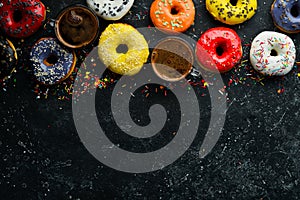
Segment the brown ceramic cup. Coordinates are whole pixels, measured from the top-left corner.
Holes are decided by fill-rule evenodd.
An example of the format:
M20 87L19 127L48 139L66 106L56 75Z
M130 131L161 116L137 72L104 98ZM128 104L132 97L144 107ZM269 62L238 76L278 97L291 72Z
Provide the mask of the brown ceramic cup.
M164 80L172 82L180 80L184 78L189 74L192 69L194 58L192 49L188 43L182 39L178 37L167 37L159 42L155 47L152 53L151 58L151 62L153 69L157 76Z
M61 12L58 16L55 23L55 33L60 42L64 45L71 48L80 48L89 44L94 41L98 34L99 25L99 21L96 15L93 11L86 7L81 5L74 5L69 7L68 7Z

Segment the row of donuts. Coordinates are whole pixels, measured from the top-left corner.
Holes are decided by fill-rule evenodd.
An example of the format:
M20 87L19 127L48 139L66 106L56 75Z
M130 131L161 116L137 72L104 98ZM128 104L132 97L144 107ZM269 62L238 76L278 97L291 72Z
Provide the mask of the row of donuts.
M164 30L169 33L180 32L184 32L193 24L195 15L195 8L192 0L154 0L150 8L150 16L153 23L156 27ZM252 18L255 14L257 10L257 0L205 0L206 8L213 17L217 20L228 25L235 25L240 24ZM291 0L287 1L281 0L274 0L274 1L271 7L271 14L275 25L281 30L287 33L296 33L300 32L300 4L298 0ZM87 0L87 4L97 13L97 15L107 20L119 20L129 11L135 0L123 0L119 1L103 0Z
M225 72L229 70L238 63L242 55L242 47L240 43L240 39L232 40L232 38L238 38L237 34L231 29L222 28L220 29L213 29L202 35L198 42L196 54L201 66L213 72L216 64L216 69L221 72ZM295 48L291 39L287 36L277 33L272 33L271 35L277 34L272 38L263 33L252 44L250 60L255 69L266 75L284 75L290 71L295 60ZM38 80L45 84L54 84L66 79L75 66L76 58L74 52L63 47L56 39L51 38L49 39L42 39L35 44L30 55L34 68L34 72ZM91 11L83 6L72 7L67 9L59 15L55 29L60 42L69 47L76 48L81 47L91 42L97 34L98 28L98 21ZM6 25L4 30L8 35L13 34L19 34L18 37L26 37L37 30L45 17L45 6L38 0L11 0L0 4L2 16L10 16L10 20L16 22L10 27ZM174 31L176 32L185 31L194 20L195 10L192 0L180 0L174 1L156 0L151 4L150 15L155 26L166 32ZM88 5L94 9L98 15L106 16L108 20L114 20L125 15L131 7L133 2L122 1L122 6L117 6L118 1L110 2L104 1L102 6L98 1L88 0ZM132 69L128 69L128 63L123 63L120 68L121 59L107 62L107 58L114 54L115 50L108 48L110 54L106 53L100 57L106 66L116 73L123 74L132 75L138 72L141 67L143 62L139 63L138 66L132 65ZM7 56L3 56L5 69L9 69L17 59L16 52L11 42L1 37L1 53ZM225 7L231 9L244 7L243 13L247 13L253 16L257 5L256 1L245 1L237 1L235 6L232 6L231 2L226 2ZM226 12L223 4L216 1L206 1L207 8L216 7L221 17L220 10ZM202 59L203 51L200 51L200 46L205 48L210 55L213 61L208 64ZM144 61L149 53L142 52L143 56L140 60ZM120 58L125 56L127 60L130 55L122 53L123 54L117 54ZM7 45L12 53L9 54L4 50ZM278 4L282 7L283 3L280 4L275 0L273 7ZM107 12L103 10L106 6L112 12ZM24 15L24 10L31 11L28 15ZM80 35L77 31L79 28L84 30ZM237 19L236 15L230 15L230 18ZM101 43L103 37L104 33L102 33L99 43ZM23 25L20 27L16 26L17 22ZM188 21L188 27L183 23ZM244 17L244 21L249 18L251 17ZM83 36L90 36L88 39ZM149 47L143 46L140 49ZM261 41L256 45L256 41ZM125 9L116 9L121 7ZM176 71L182 70L177 68ZM25 24L23 20L27 20ZM99 45L102 49L106 49ZM34 16L31 16L33 11ZM129 40L134 38L129 37Z
M166 32L170 33L179 32L184 32L193 24L195 15L195 8L192 0L154 0L150 8L150 16L153 23L156 27L162 29ZM257 0L205 0L206 8L215 19L225 24L232 25L240 24L252 18L255 14L257 10ZM274 1L271 7L271 12L274 23L280 30L289 33L296 33L300 32L300 25L299 21L300 13L300 3L296 0L285 1L283 0L274 0ZM87 0L89 7L96 11L97 15L107 20L117 20L123 17L130 9L133 4L133 0L112 1L108 0L103 1L97 0Z
M0 28L10 37L21 38L25 38L36 32L42 24L46 16L46 10L44 4L39 0L5 0L0 5ZM187 30L194 22L195 10L194 4L192 0L154 0L151 5L150 10L150 17L154 25L158 28L170 33L183 32ZM234 25L242 23L253 17L257 10L257 0L206 0L206 7L210 14L217 20L229 25ZM300 3L296 0L285 1L281 0L275 0L271 8L271 12L274 23L279 29L288 33L295 33L300 31ZM135 0L87 0L87 5L99 16L106 20L119 20L129 11ZM72 11L64 20L70 24L65 29L80 25L84 21L80 15L76 15L76 11ZM93 25L99 21L93 18L88 18L93 21Z
M39 0L6 0L0 3L0 27L9 37L22 38L28 37L37 31L45 19L46 15L46 10L44 4ZM150 10L150 17L154 25L159 28L171 33L182 32L186 31L194 22L195 14L195 8L192 0L154 0L151 5ZM257 0L205 0L206 8L215 19L223 23L230 25L240 24L253 17L257 10ZM288 33L296 33L300 31L300 4L298 0L291 0L287 1L281 0L275 0L271 8L271 12L273 19L275 25L281 30ZM106 20L118 20L125 16L132 6L135 0L87 0L87 4L97 15ZM74 26L78 25L82 22L82 18L73 11L70 15L66 17L66 21L70 23Z
M159 42L152 52L151 61L155 73L161 78L168 81L177 81L184 78L188 74L192 68L194 57L194 52L199 66L209 71L225 73L240 63L243 52L241 40L236 32L229 28L219 27L209 29L200 36L194 51L190 49L190 45L185 41L175 36L165 38ZM104 30L99 39L98 54L101 61L112 71L118 74L125 75L134 75L139 72L148 58L149 54L149 49L148 44L144 37L140 32L130 25L121 23L112 23ZM291 38L284 34L271 31L265 31L256 36L252 43L250 51L250 61L255 70L264 75L273 76L273 75L280 76L285 75L291 71L294 65L296 56L296 51L295 46ZM61 48L55 39L46 39L41 41L32 49L31 56L31 61L34 61L34 68L40 70L35 73L39 81L48 84L54 84L68 77L74 68L75 59L75 55ZM53 61L51 55L56 55L60 62ZM125 49L117 50L124 44Z
M212 72L218 72L222 73L227 72L240 63L243 53L241 40L237 33L232 29L224 27L217 27L206 30L200 37L197 43L194 51L190 50L191 46L185 41L173 36L167 37L158 43L154 49L151 56L151 62L155 72L160 77L169 81L178 81L190 72L193 61L194 52L196 56L196 60L200 67ZM98 54L101 60L113 72L123 75L133 75L139 72L147 58L149 53L146 40L132 26L125 24L115 23L108 26L104 31L100 37ZM284 34L272 31L264 31L257 35L253 40L250 51L250 61L255 70L264 75L271 76L281 76L285 75L291 71L294 65L296 57L296 48L291 38ZM124 42L128 47L128 52L120 55L115 49ZM161 45L166 42L168 45Z

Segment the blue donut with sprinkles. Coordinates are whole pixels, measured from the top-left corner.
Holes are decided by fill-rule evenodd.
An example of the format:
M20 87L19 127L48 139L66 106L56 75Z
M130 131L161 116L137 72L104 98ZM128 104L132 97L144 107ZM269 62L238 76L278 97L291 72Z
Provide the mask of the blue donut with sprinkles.
M275 0L273 4L272 5L271 12L274 24L277 27L282 31L286 32L287 33L296 33L300 32L300 1L296 0L288 0L290 1L282 0Z
M46 85L51 85L59 83L64 80L70 76L75 67L76 61L76 56L74 52L62 47L59 43L57 39L53 38L42 38L33 46L30 55L30 60L33 66L33 72L37 80L42 83Z

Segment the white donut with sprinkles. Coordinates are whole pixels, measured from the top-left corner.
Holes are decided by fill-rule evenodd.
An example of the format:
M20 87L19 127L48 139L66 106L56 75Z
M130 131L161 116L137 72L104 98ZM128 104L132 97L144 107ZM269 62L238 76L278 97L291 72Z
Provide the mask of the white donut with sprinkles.
M87 0L87 2L88 6L94 10L97 14L99 16L106 20L118 20L120 19L129 11L132 6L134 2L134 0Z
M294 65L296 56L296 51L295 46L291 38L284 34L271 31L265 31L256 36L253 41L251 46L250 55L250 60L253 67L259 72L264 75L273 76L281 76L285 75L290 72Z

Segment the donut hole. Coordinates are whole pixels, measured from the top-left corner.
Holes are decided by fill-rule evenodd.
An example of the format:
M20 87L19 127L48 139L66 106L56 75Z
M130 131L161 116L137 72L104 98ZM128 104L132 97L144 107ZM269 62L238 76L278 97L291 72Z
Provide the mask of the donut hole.
M15 10L13 13L13 18L14 22L20 22L22 19L23 18L22 13L20 10Z
M299 15L299 9L297 5L293 5L291 8L290 12L293 17L298 17Z
M276 50L272 49L270 55L273 56L278 56L278 52Z
M225 51L223 46L222 45L218 45L220 46L217 46L216 50L216 54L219 56L222 56L224 54L224 50Z
M239 0L230 0L230 3L232 6L236 6L238 1Z
M124 53L124 54L128 52L128 46L125 44L120 44L116 49L117 53Z
M171 9L171 13L172 15L176 15L180 12L179 11L178 7L172 7Z
M58 61L58 57L57 56L52 54L53 55L49 55L44 61L44 64L48 66L50 66L55 65Z

